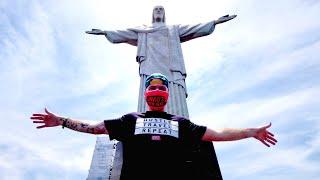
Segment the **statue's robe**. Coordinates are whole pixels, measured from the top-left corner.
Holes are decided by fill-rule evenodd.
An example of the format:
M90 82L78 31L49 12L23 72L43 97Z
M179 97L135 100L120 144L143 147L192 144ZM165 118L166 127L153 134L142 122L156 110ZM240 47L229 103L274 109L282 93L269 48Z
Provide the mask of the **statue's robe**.
M106 38L112 43L127 43L131 45L137 46L137 52L136 59L139 64L139 74L141 78L140 85L139 99L138 112L146 112L146 103L144 99L144 81L147 76L153 73L161 73L167 77L169 81L170 96L166 111L169 113L188 117L188 113L186 101L187 94L187 90L185 82L185 79L187 75L181 46L181 43L199 37L205 36L211 34L214 30L215 26L214 21L206 23L202 23L194 25L172 25L168 26L164 24L157 26L150 26L152 27L145 26L123 30L110 31L106 31Z

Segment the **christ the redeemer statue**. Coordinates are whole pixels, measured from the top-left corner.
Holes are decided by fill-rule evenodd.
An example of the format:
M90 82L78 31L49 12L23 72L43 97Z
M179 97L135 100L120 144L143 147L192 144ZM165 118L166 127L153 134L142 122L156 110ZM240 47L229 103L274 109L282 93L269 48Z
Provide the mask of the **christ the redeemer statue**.
M165 9L161 6L155 6L153 10L152 21L152 26L143 26L135 28L130 28L125 30L105 31L97 29L92 29L91 31L87 31L88 34L103 35L112 43L127 43L134 46L137 46L137 51L136 60L139 64L139 74L141 79L140 84L139 100L138 107L138 112L146 112L146 103L143 97L144 87L144 83L147 76L153 73L163 73L169 80L170 96L173 97L168 103L167 112L178 115L188 117L188 113L186 101L187 93L185 79L187 75L186 71L180 42L181 43L200 37L211 34L214 30L216 25L230 20L236 17L236 15L228 16L230 15L223 16L216 20L211 21L207 23L202 23L194 25L166 25L165 20Z

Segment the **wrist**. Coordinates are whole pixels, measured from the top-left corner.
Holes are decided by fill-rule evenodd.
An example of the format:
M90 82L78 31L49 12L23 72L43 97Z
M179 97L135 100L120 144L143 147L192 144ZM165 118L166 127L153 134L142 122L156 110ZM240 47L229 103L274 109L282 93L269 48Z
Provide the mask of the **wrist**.
M68 118L60 117L59 118L59 124L60 126L61 124L62 128L66 127L66 124L69 119Z
M246 133L246 137L251 138L249 137L254 137L255 135L255 129L253 128L247 128L245 132L246 132L245 135Z
M57 118L58 120L57 119L58 125L62 125L63 123L63 117L59 117Z

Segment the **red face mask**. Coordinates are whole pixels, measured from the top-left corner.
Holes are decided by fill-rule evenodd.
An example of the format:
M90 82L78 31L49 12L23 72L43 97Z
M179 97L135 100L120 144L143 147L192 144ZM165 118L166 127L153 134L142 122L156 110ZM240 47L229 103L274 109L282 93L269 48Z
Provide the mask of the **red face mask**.
M166 104L167 104L168 96L169 96L168 89L163 85L151 85L146 89L145 94L146 101L148 105L150 110L163 110Z

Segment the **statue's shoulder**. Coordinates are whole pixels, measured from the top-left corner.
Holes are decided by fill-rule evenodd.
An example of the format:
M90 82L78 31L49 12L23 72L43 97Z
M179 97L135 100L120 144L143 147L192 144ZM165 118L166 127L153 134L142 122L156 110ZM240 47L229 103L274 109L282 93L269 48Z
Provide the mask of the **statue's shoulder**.
M159 30L168 29L166 28L172 29L178 26L172 25L167 26L169 25L158 26L146 25L141 25L143 26L139 26L134 28L130 28L129 30L139 33L151 33Z
M131 28L128 29L136 32L144 31L152 29L152 27L150 26L144 25L140 25L142 26L138 26Z

